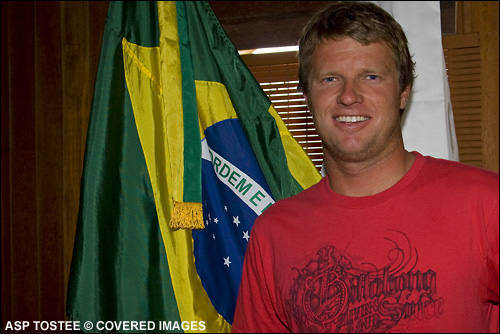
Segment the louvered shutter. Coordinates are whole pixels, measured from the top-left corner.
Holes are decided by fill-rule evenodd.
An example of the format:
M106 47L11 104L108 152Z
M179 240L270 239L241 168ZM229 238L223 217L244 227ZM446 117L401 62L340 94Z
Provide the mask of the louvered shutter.
M294 138L299 142L313 162L320 171L323 159L323 154L321 141L313 125L312 117L309 112L302 94L297 90L298 78L298 64L295 52L282 52L271 54L258 54L242 55L243 59L273 104Z
M483 146L482 133L481 76L481 60L479 38L478 34L474 33L472 34L467 34L443 36L443 46L450 89L455 125L457 139L459 148L460 161L469 164L481 167L483 166L482 146Z

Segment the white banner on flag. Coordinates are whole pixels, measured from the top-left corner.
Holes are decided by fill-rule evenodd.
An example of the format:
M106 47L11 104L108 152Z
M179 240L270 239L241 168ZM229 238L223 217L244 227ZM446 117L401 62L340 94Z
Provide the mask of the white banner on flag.
M266 209L275 202L272 197L259 184L248 175L209 147L209 146L205 138L201 141L202 147L202 159L209 161L212 163L214 171L219 180L223 183L230 189L251 209L258 215L259 215Z

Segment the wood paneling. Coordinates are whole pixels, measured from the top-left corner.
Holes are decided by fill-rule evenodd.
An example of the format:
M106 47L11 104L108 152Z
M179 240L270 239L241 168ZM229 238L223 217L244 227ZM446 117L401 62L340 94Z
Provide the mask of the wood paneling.
M66 297L66 290L72 256L74 238L79 205L80 183L82 171L87 129L92 98L104 25L108 2L69 1L61 3L61 22L64 29L61 37L62 67L62 107L64 111L63 126L63 137L72 139L64 142L62 147L64 158L68 163L64 163L63 176L65 181L63 215L65 222L72 222L63 225L64 245L64 291Z
M478 34L479 42L481 75L480 82L481 88L480 92L481 104L481 125L482 153L483 167L494 171L499 172L499 81L498 73L499 69L499 1L457 1L457 34Z
M316 12L328 5L332 1L208 1L228 36L239 50L295 45L301 30L310 17Z
M471 5L472 9L472 30L479 32L480 37L481 59L481 91L482 117L483 159L483 167L498 172L499 168L499 79L499 1L473 1Z
M36 173L36 157L35 70L34 33L35 29L34 2L9 2L8 7L9 16L8 25L9 92L9 143L8 152L10 160L10 236L12 244L9 252L11 264L9 280L11 285L11 291L16 293L8 304L13 319L33 321L39 319L39 304L40 300L38 248L39 234L39 225L37 220ZM4 308L4 296L2 292L2 311Z
M3 47L1 49L1 198L1 224L1 244L0 242L1 269L1 325L3 329L7 319L12 319L12 313L9 305L10 303L12 287L11 280L11 270L12 266L11 255L12 244L10 236L11 235L10 192L11 187L10 180L10 143L9 138L10 118L9 111L10 89L9 80L10 76L9 63L9 50L4 46L8 43L9 29L8 19L9 7L9 3L4 1L1 3L1 39ZM8 299L4 294L8 294Z
M9 2L2 2L2 146L1 247L2 283L1 318L3 330L8 320L42 321L65 320L65 299L77 217L81 176L88 119L108 2L77 1L73 2Z
M61 111L62 95L62 81L56 79L61 77L61 46L60 42L61 28L59 16L51 14L60 12L60 2L34 2L34 55L35 73L34 82L35 144L35 192L36 214L35 220L37 228L37 267L39 295L39 319L59 320L63 315L60 305L64 305L64 292L60 287L64 286L63 265L63 217L62 213L63 203L63 187L64 181L62 177L64 155L62 150L63 140L63 115Z

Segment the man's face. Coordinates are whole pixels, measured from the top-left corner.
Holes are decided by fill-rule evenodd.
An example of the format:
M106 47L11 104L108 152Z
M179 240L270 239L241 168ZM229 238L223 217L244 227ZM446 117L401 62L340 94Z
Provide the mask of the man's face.
M349 37L339 41L330 40L318 45L313 54L309 89L306 100L313 116L316 128L325 146L325 154L330 158L353 162L362 161L391 152L402 143L399 110L404 108L409 94L409 87L401 95L398 80L398 73L391 50L385 43L374 43L364 46Z

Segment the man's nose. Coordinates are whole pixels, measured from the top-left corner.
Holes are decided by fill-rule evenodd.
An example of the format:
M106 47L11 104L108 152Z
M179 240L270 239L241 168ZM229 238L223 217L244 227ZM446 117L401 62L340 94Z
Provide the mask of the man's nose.
M337 98L337 102L346 106L349 106L353 104L362 102L363 99L357 83L355 81L351 80L345 80L341 91Z

